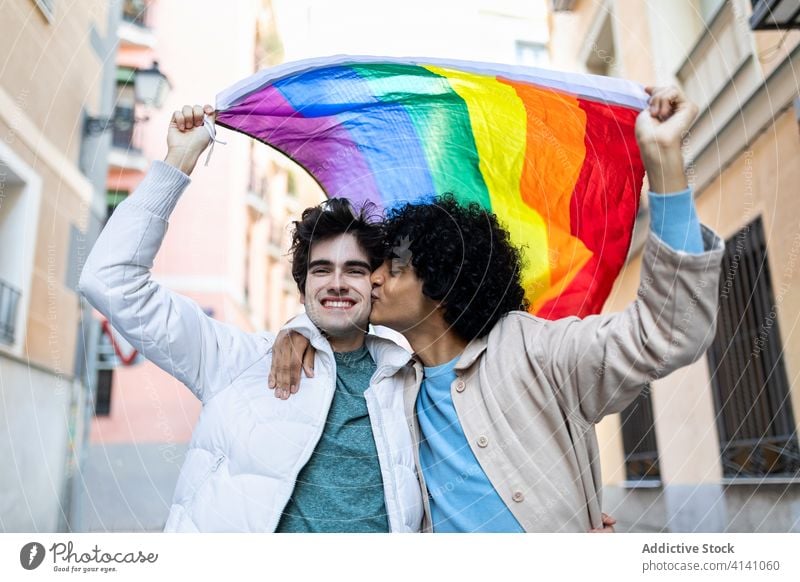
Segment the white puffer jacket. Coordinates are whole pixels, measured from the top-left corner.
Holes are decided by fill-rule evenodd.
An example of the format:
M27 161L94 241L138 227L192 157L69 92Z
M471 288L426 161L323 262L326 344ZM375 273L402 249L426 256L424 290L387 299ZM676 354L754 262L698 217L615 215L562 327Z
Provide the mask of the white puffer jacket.
M81 292L133 346L151 361L184 383L204 404L179 477L165 531L176 532L200 531L273 532L294 488L296 477L311 455L321 435L335 390L336 372L331 346L306 316L296 317L289 326L309 338L317 351L314 379L302 378L299 392L286 401L276 399L267 386L274 337L268 333L252 334L210 318L194 302L163 287L151 278L150 270L167 228L167 219L190 179L167 164L156 162L135 193L116 208L90 254L80 280ZM403 409L403 383L415 381L408 363L411 354L388 339L368 335L366 345L378 367L365 394L380 463L390 528L394 532L419 532L423 513L419 483L416 477L411 437Z

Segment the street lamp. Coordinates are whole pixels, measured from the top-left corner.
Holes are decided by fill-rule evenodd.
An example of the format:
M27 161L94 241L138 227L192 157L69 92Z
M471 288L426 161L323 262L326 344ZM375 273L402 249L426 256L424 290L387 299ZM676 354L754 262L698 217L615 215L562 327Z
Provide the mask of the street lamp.
M152 66L148 69L141 69L136 71L134 81L136 101L148 107L161 108L171 87L168 78L158 69L158 62L154 61Z
M155 60L150 68L136 70L134 74L134 90L135 102L149 107L161 108L171 87L167 78L160 70ZM132 109L116 107L113 116L107 117L87 117L85 121L85 134L93 137L117 126L124 127L139 120L133 117Z

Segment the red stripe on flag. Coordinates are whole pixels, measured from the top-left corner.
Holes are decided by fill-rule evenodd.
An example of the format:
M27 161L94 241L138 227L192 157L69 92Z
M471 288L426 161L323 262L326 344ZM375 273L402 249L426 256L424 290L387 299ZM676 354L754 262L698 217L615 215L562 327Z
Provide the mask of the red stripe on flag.
M572 234L582 240L593 256L558 297L544 304L536 314L541 317L555 319L572 315L584 316L600 312L625 261L630 244L633 227L638 210L644 171L635 137L635 122L638 112L626 107L611 105L580 99L580 105L587 115L585 136L586 156L570 202L570 215Z

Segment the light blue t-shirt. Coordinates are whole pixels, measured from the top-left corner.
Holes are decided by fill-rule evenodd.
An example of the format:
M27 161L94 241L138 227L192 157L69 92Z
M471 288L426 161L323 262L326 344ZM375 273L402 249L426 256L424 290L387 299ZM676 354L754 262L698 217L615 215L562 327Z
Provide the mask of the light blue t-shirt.
M456 378L454 368L458 357L445 364L425 368L425 375L416 403L417 416L422 436L419 451L420 462L428 490L434 532L523 532L522 528L494 489L471 450L457 417L450 393L450 386Z

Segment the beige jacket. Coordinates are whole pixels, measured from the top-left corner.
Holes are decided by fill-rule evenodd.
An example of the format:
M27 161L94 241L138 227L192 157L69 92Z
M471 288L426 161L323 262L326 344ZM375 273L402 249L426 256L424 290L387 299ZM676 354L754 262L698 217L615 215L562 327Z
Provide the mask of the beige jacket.
M620 313L547 321L523 312L511 312L501 319L487 336L470 342L455 368L457 376L450 389L455 408L469 445L495 489L524 529L529 532L584 532L601 525L601 479L595 426L604 416L622 411L652 381L701 358L714 337L723 242L711 231L702 227L706 253L694 256L672 250L651 233L644 252L641 280L637 299ZM418 450L419 428L414 411L423 371L417 361L405 384L405 410ZM424 531L431 531L427 493L417 453L416 463L425 501Z

